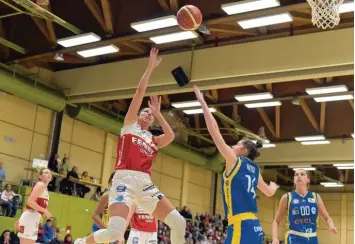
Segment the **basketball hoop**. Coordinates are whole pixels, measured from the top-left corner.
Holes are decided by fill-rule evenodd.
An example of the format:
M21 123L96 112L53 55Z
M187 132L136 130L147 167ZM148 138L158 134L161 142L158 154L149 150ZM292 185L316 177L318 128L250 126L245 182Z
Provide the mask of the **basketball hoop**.
M340 6L344 1L345 0L307 0L310 5L312 9L312 23L318 27L319 28L325 29L329 28L333 28L339 24L340 20L339 10Z

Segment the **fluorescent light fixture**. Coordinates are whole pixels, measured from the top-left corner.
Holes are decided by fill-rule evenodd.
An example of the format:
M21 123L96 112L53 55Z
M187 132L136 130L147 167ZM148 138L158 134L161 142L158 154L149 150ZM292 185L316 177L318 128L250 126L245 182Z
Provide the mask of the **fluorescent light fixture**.
M183 110L184 113L189 114L199 114L203 113L202 107L201 109L195 109ZM212 113L217 111L216 110L215 108L214 108L209 108L209 109Z
M164 28L178 25L177 21L176 16L172 15L168 16L163 17L137 22L131 23L131 27L137 31L139 32L143 32L152 30Z
M280 14L272 15L268 16L251 19L239 21L237 23L244 29L248 29L258 27L267 26L282 23L291 22L293 21L292 16L288 13L282 13Z
M298 141L310 141L321 140L325 140L325 136L321 135L317 135L313 136L309 136L295 137L295 140Z
M197 101L189 101L185 102L181 102L171 103L172 106L176 108L194 107L198 107L201 106L199 102Z
M345 186L341 183L336 184L324 185L322 186L326 187L341 187Z
M157 44L161 44L179 41L190 39L193 39L198 37L198 35L196 32L192 31L182 31L180 32L179 32L168 34L151 37L150 36L150 40Z
M96 42L101 40L101 37L91 32L92 33L87 33L70 37L64 38L57 40L57 43L65 47L69 47L81 45L85 44L90 43Z
M343 170L348 169L354 169L354 166L340 166L336 168Z
M274 144L266 143L265 145L264 143L262 148L272 148L277 146Z
M262 142L266 144L269 144L270 142L271 141L267 139L263 139ZM254 143L255 143L258 141L256 140L250 140Z
M320 184L324 186L325 185L337 185L340 183L336 182L321 182Z
M353 168L354 164L353 163L351 164L333 164L333 166L338 167L348 166L352 166Z
M335 86L321 87L314 88L310 88L306 89L306 93L310 95L313 95L326 94L340 92L344 92L348 91L348 88L344 85L339 85Z
M328 96L324 97L317 97L313 99L317 102L324 102L335 101L346 100L350 100L354 98L352 94L347 94L345 95Z
M310 168L313 166L309 165L299 165L295 164L293 165L288 165L288 168Z
M81 56L85 58L90 57L107 54L119 52L119 48L111 44L111 45L104 46L91 49L89 49L76 52Z
M293 168L294 171L300 170L313 171L316 169L313 167L307 167L301 168L303 167L299 168L301 167L297 168Z
M245 0L245 1L229 3L228 4L224 4L221 6L224 11L229 15L253 11L263 9L279 6L280 6L280 2L277 0Z
M355 7L355 3L353 2L346 2L342 4L339 9L339 13L351 12L354 11Z
M244 95L236 95L235 98L236 100L241 102L246 101L263 100L268 99L272 99L273 97L273 95L271 93L267 92L263 93L250 94Z
M279 101L272 101L270 102L253 103L249 103L244 105L249 108L254 108L265 107L280 106L281 104L281 102Z
M330 144L330 141L326 140L322 140L320 141L304 141L300 143L303 145L319 145L326 144Z

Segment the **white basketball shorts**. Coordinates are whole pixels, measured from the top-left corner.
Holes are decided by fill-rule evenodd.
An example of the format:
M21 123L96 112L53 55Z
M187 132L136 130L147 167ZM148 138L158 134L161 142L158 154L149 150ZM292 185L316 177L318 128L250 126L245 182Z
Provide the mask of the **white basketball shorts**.
M131 229L128 240L127 239L127 244L157 244L157 232L146 232L140 231L133 229Z
M19 226L20 230L18 233L18 237L32 240L36 241L38 236L38 230L39 224L41 220L41 214L35 211L25 210L22 214L19 220Z
M140 206L144 211L146 213L151 214L155 209L157 204L164 196L159 190L152 182L149 175L145 173L137 171L125 170L117 170L113 178L112 183L109 195L109 205L120 203L124 204L130 208L131 208L133 202Z

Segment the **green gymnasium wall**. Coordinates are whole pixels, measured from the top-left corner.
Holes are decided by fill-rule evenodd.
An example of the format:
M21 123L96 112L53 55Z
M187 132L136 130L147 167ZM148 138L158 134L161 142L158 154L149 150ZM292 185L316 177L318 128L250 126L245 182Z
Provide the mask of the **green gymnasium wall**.
M57 227L61 230L65 230L61 232L64 239L65 234L66 226L71 226L71 233L74 239L76 238L85 236L92 233L92 227L93 221L91 217L97 206L98 202L86 199L50 192L50 197L48 210L57 221ZM6 229L13 230L15 222L18 220L22 212L22 209L19 209L15 218L0 217L0 233ZM26 203L31 190L31 188L27 187L20 192L25 195L24 201ZM45 219L43 218L43 223L45 223Z

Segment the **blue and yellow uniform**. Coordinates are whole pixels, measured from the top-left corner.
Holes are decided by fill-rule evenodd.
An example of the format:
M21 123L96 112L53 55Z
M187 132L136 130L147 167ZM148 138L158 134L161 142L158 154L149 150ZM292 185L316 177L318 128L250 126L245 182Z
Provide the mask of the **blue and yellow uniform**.
M234 167L229 175L223 174L222 185L222 191L225 214L228 219L227 237L225 243L226 244L263 244L263 232L259 220L255 215L258 211L256 197L256 190L259 178L259 166L246 157L239 157Z
M288 224L287 222L288 230L285 239L285 244L318 244L317 232L318 218L318 195L312 192L308 192L305 197L300 196L297 192L293 191L287 194L288 209Z

